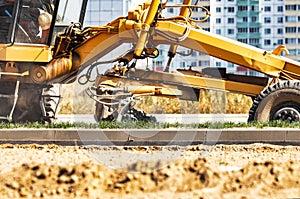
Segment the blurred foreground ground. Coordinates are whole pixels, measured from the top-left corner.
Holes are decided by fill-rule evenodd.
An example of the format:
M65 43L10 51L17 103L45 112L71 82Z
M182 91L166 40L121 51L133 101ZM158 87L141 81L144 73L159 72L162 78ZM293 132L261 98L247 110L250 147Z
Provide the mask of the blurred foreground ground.
M206 146L202 145L182 147L178 146L168 146L164 147L152 146L125 147L109 146L68 146L46 145L23 145L1 144L0 149L0 198L124 198L250 198L293 198L300 197L300 146L281 146L265 144L237 145L222 145Z

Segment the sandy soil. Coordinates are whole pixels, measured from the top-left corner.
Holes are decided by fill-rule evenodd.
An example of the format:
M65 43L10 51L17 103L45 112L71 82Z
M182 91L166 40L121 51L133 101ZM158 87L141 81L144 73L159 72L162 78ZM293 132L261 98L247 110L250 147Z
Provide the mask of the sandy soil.
M201 145L184 147L176 146L161 147L157 146L146 147L142 146L137 147L97 146L68 146L46 145L23 145L1 144L0 149L0 198L115 198L291 198L300 197L300 146L281 146L265 144L237 145L225 145L205 146Z

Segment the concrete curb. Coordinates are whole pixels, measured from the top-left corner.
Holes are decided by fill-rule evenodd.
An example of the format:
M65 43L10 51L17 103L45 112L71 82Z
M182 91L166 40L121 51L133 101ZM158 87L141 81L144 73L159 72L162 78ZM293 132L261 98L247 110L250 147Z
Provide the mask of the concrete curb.
M170 145L177 144L181 145L198 144L221 144L219 143L232 144L259 143L297 144L296 145L300 144L300 129L269 128L265 129L243 128L238 128L234 129L0 129L0 143L42 143L79 144L92 144L115 145L140 145L144 144L149 145Z

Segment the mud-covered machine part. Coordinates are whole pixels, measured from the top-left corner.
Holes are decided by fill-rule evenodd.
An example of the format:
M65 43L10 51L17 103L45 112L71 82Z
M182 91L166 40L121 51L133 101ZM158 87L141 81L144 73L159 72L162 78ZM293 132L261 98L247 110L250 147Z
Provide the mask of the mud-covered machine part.
M45 86L33 84L20 83L19 81L8 81L6 82L0 82L1 93L0 96L0 117L1 121L20 122L51 122L56 119L56 114L60 98L59 93L57 86L53 85L47 85Z
M156 117L146 115L146 113L140 110L135 109L134 107L136 103L136 97L132 96L132 94L121 89L117 89L112 85L103 84L99 86L93 86L86 89L86 92L90 98L96 101L96 107L94 117L96 121L139 121L152 122L156 122Z

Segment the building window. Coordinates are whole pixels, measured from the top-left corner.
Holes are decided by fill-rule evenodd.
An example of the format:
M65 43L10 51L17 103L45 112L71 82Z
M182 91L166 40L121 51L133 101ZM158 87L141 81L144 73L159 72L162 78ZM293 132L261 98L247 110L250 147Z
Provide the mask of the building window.
M216 18L216 23L219 24L221 23L221 18Z
M233 24L234 22L234 18L228 18L228 24Z
M289 51L290 55L294 55L295 56L297 52L296 49L289 49Z
M179 63L180 67L181 68L185 68L186 64L186 62L181 62Z
M196 57L197 56L197 52L196 51L192 51L192 52L191 56L194 57Z
M251 7L251 11L257 12L258 10L259 12L259 6L257 5L252 5Z
M199 66L203 66L201 67L205 66L209 66L209 61L200 61L198 62Z
M277 8L277 12L283 12L283 6L278 6Z
M283 39L278 39L277 41L277 45L283 45Z
M264 23L271 23L271 18L269 17L265 17L264 19Z
M221 34L221 29L216 29L216 34L222 35Z
M277 34L283 34L283 29L282 28L278 28L277 30Z
M259 43L259 39L257 38L251 38L250 40L249 38L249 43L252 45L258 45Z
M174 8L168 8L167 11L169 13L174 13Z
M283 23L283 17L278 17L277 19L277 23Z
M286 27L285 30L286 33L296 33L297 31L296 27Z
M234 64L230 62L228 62L227 66L231 68L234 67Z
M246 44L248 43L247 40L248 39L238 39L238 41Z
M217 13L220 13L221 12L221 8L219 7L217 7L216 10Z
M248 17L242 17L242 22L248 22Z
M251 18L251 22L257 22L258 21L258 17L256 16L252 16Z
M219 67L221 67L221 62L216 62L216 66Z
M269 28L265 28L264 30L264 34L267 35L271 34L271 29Z
M210 6L203 6L209 11L210 11Z
M286 5L285 8L287 11L296 11L297 9L297 5Z
M269 6L265 6L264 9L265 12L271 12L271 7Z
M248 6L238 6L238 11L247 11L248 10Z
M155 61L153 62L155 66L163 66L163 62L161 61Z
M249 31L251 33L259 33L259 28L250 28Z
M285 44L297 44L297 42L296 38L286 38L285 40Z
M228 7L228 13L234 13L234 7Z
M271 45L271 40L269 39L265 39L264 42L265 47L266 46Z
M238 33L248 33L248 28L238 28Z
M227 31L228 35L233 35L234 33L234 29L228 29Z
M297 22L297 17L295 16L285 16L285 21L288 22Z

